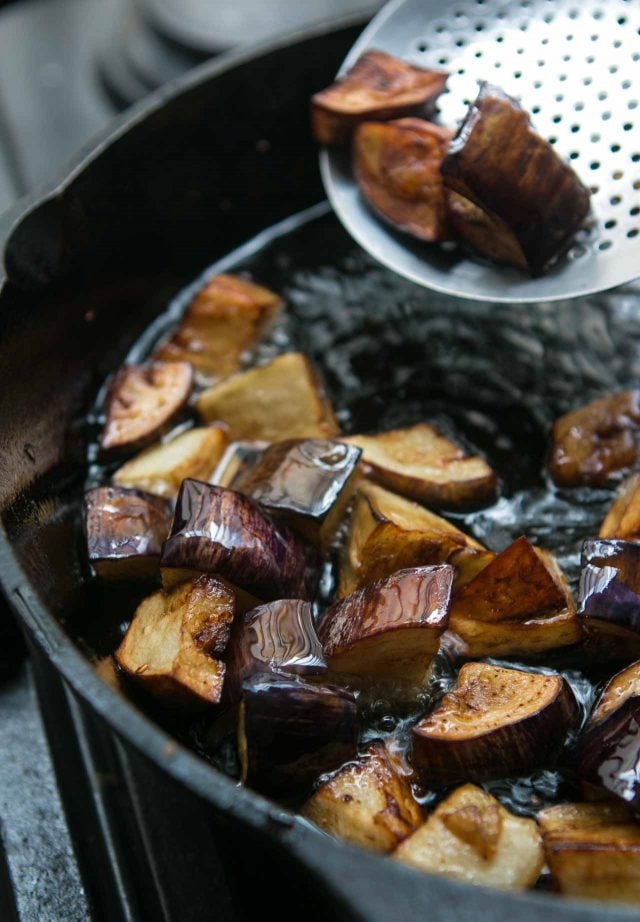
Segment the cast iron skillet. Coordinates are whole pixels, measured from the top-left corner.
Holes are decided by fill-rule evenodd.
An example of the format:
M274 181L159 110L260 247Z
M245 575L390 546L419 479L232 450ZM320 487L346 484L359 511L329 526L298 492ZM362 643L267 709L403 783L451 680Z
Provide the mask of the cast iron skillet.
M423 917L435 922L519 917L522 922L535 922L542 912L559 920L601 919L603 907L563 901L543 894L505 895L427 876L336 842L295 820L278 806L241 787L179 745L102 682L65 631L64 618L86 602L78 529L78 501L83 483L85 432L80 422L106 376L120 363L132 342L177 289L197 271L264 228L321 200L316 153L308 137L307 102L311 92L330 82L357 33L356 25L343 23L205 66L159 93L120 120L115 129L73 165L66 177L20 206L5 223L1 236L6 268L0 278L0 573L3 589L29 635L80 698L124 740L208 803L213 818L282 855L291 867L332 894L335 918L396 922ZM609 920L630 918L626 911L606 909ZM282 897L282 881L274 881L275 904Z

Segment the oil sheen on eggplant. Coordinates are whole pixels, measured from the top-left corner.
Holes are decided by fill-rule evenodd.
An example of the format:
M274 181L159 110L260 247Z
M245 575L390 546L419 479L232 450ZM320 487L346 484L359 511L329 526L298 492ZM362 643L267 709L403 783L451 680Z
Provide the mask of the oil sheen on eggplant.
M492 506L470 514L443 513L493 550L500 551L521 534L554 551L576 590L582 539L596 535L614 492L610 489L557 489L544 474L549 434L553 419L592 398L637 384L640 379L640 312L636 311L640 288L631 286L584 300L532 306L458 302L414 285L379 266L355 245L324 206L319 206L275 228L206 271L244 273L282 295L288 307L252 359L263 361L292 348L309 354L322 371L344 433L382 431L424 420L434 424L447 436L459 438L471 452L482 452L501 478L501 498ZM528 777L488 782L485 787L516 813L530 815L560 799L581 798L569 751L566 747L557 763ZM112 650L138 599L119 588L115 612L103 588L95 588L97 618L77 618L68 624L81 646L95 656ZM401 751L414 721L426 711L426 699L417 713L394 713L393 703L381 699L368 702L369 718L361 729L361 741L394 734L393 749ZM582 673L580 657L570 651L557 651L526 668L556 668L567 678L576 696L583 720L606 672ZM201 277L182 292L132 349L128 361L141 361L172 325L203 282ZM218 750L211 755L211 735L200 720L183 731L171 728L213 763L235 775L238 771L228 734L220 733ZM441 655L436 659L427 702L436 702L455 682L455 668ZM96 444L88 447L88 485L104 482L112 470L96 465ZM333 587L333 570L327 566L321 588L321 602L327 602ZM440 791L417 791L423 804L439 799ZM98 432L100 396L87 429Z

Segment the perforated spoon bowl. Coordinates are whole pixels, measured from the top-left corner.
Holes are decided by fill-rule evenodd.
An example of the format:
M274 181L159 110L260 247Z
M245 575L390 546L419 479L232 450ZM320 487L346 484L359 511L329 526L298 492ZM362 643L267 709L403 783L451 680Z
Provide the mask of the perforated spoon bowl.
M593 222L580 232L570 250L541 278L532 278L518 270L474 260L454 245L430 246L397 232L380 222L363 202L352 174L348 152L321 151L320 166L327 194L338 217L357 242L382 264L426 287L463 298L502 302L540 302L583 296L624 284L640 276L640 4L635 0L391 0L372 21L349 52L340 73L350 68L365 50L377 48L418 65L450 70L448 88L438 102L438 122L453 126L460 124L469 103L476 97L479 80L489 80L520 100L531 116L535 129L552 143L562 157L568 158L584 183L591 187Z

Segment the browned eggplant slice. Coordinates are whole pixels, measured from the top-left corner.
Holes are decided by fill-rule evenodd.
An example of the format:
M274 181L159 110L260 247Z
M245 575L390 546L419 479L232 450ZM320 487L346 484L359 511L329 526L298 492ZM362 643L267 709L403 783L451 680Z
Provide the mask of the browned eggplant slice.
M479 574L456 594L451 607L447 644L457 654L468 657L518 655L525 656L576 643L582 639L582 628L568 584L552 555L531 545L525 537L520 537L500 554Z
M618 540L591 539L583 543L581 564L579 612L588 635L591 651L606 658L628 660L640 657L640 543Z
M131 680L172 707L178 709L196 710L221 702L226 667L220 658L227 645L235 609L234 593L220 580L205 575L181 584L168 593L156 592L141 603L115 656L118 663Z
M640 813L640 663L635 663L613 677L603 691L591 715L580 742L578 762L580 776L592 787L596 787L625 801L636 814Z
M443 801L420 828L402 842L393 854L393 858L428 872L471 883L492 886L502 890L518 891L527 889L536 883L545 861L540 837L535 821L517 816L508 811L490 794L468 783L456 790Z
M463 780L482 781L531 771L556 754L576 720L577 706L571 689L561 676L504 668L482 663L466 663L460 671L455 688L445 696L437 707L414 727L412 734L412 762L428 783L448 784Z
M177 328L156 350L154 357L164 361L187 361L193 366L201 380L211 383L238 370L244 354L251 348L283 304L279 296L267 289L238 276L222 274L212 278L194 298Z
M238 740L243 782L256 789L267 793L290 792L308 787L319 775L333 770L355 757L358 731L355 697L346 690L330 685L313 685L300 679L277 676L257 676L244 682L238 729Z
M456 569L456 585L463 585L492 560L495 555L445 520L412 502L365 480L359 487L340 565L338 596L343 597L356 589L403 569L450 562Z
M227 681L225 690L229 701L239 699L242 683L257 672L275 672L299 674L305 676L326 674L327 668L322 647L315 628L311 603L296 599L281 599L254 609L235 621L227 657Z
M420 688L424 684L430 664L438 649L441 636L447 624L450 598L454 575L453 567L444 565L403 570L363 588L336 602L326 610L319 627L319 635L331 672L363 678L368 682L391 681L395 684Z
M159 564L162 545L169 532L172 514L169 504L163 499L135 490L104 486L87 491L84 498L86 535L89 562L98 576L105 580L129 580L150 579L159 574Z
M365 122L355 129L353 155L354 173L362 195L377 214L400 230L426 242L436 242L451 239L451 234L440 167L453 133L449 130L420 119L408 118L385 123L377 122Z
M640 474L634 474L625 480L621 486L600 528L599 537L607 539L616 538L631 541L640 541Z
M265 448L267 448L269 443L262 441L232 442L225 451L208 481L215 485L235 489L242 478L250 472L260 459Z
M467 456L462 449L444 437L432 426L421 423L410 427L393 430L373 436L356 435L343 440L362 449L364 462L370 466L372 477L382 485L417 501L430 505L454 508L473 507L492 501L495 497L497 482L495 474L485 461L477 456Z
M169 498L175 498L183 480L189 478L200 480L208 480L221 459L228 442L226 431L219 426L193 428L179 435L170 441L147 449L118 469L113 478L114 482L121 486L137 488L151 493Z
M238 492L188 479L184 481L179 492L170 535L164 545L161 561L165 586L186 572L196 571L219 575L241 589L260 599L271 600L281 597L307 599L311 597L317 577L318 558L315 550L284 525L276 526L253 501Z
M640 390L631 390L605 396L589 403L557 419L553 427L552 443L549 462L549 472L556 485L563 487L592 486L605 486L615 474L627 472L637 464L640 458Z
M143 365L129 365L121 367L111 383L106 400L106 422L100 438L100 451L106 455L129 452L141 449L163 434L186 404L193 388L193 374L190 364L183 362L151 362Z
M314 95L311 101L311 123L314 140L323 145L342 145L347 142L355 126L360 122L370 120L383 121L406 116L423 114L444 90L448 76L445 72L430 70L416 67L380 51L372 50L362 55L351 69L335 83Z
M328 549L343 518L356 486L359 470L360 448L333 440L308 439L282 441L268 447L246 475L237 477L234 488L250 496L279 520L284 521L322 551Z
M488 212L459 193L445 185L445 197L448 221L454 233L470 247L488 259L499 264L512 265L523 270L527 270L527 263L519 243L505 222L495 215Z
M332 438L339 430L331 407L323 391L316 373L306 356L300 353L286 353L263 366L238 374L203 392L198 399L198 410L205 421L225 423L232 441L257 440L273 442L294 438Z
M532 130L528 114L510 97L497 87L483 82L477 99L471 106L442 163L442 173L445 187L457 195L449 215L459 237L472 245L484 255L527 268L535 275L542 273L566 248L587 217L590 207L590 194L571 167L560 158L551 145ZM484 232L479 232L477 216L461 207L460 198L488 215Z
M302 809L301 814L328 834L379 853L388 853L422 824L422 811L414 798L409 781L397 771L382 742L376 740L354 762L350 762L321 784Z
M640 900L640 824L632 820L623 804L607 802L595 803L567 803L545 809L538 814L537 819L542 832L546 860L556 889L563 895L589 899L638 904Z

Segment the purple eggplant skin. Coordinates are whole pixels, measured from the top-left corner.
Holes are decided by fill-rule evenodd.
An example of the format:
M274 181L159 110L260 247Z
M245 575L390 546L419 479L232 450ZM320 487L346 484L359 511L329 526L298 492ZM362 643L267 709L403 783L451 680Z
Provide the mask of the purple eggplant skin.
M89 562L100 579L111 581L144 580L153 578L159 574L159 564L162 545L169 532L172 514L170 504L162 498L133 489L108 486L103 486L88 490L84 497L85 529Z
M225 682L225 697L231 704L240 698L242 683L257 673L280 673L306 676L326 674L327 668L322 647L315 630L312 603L297 599L282 599L256 608L235 619L227 652L227 672Z
M355 757L357 753L358 726L357 709L354 695L346 690L333 685L313 685L299 678L262 675L248 680L243 684L238 731L238 739L243 782L256 790L269 794L307 789L322 774L333 770Z
M583 543L579 595L579 612L589 633L602 640L603 644L619 650L627 642L627 655L632 660L640 649L640 544L616 539L589 539Z
M238 492L191 479L185 479L179 491L170 535L162 549L161 568L196 571L218 575L258 599L269 601L279 598L311 599L315 589L319 571L319 558L314 548L284 525L277 525L249 498Z
M578 757L578 772L583 780L614 795L626 803L640 817L640 697L632 694L617 708L601 720L587 726L579 744Z

